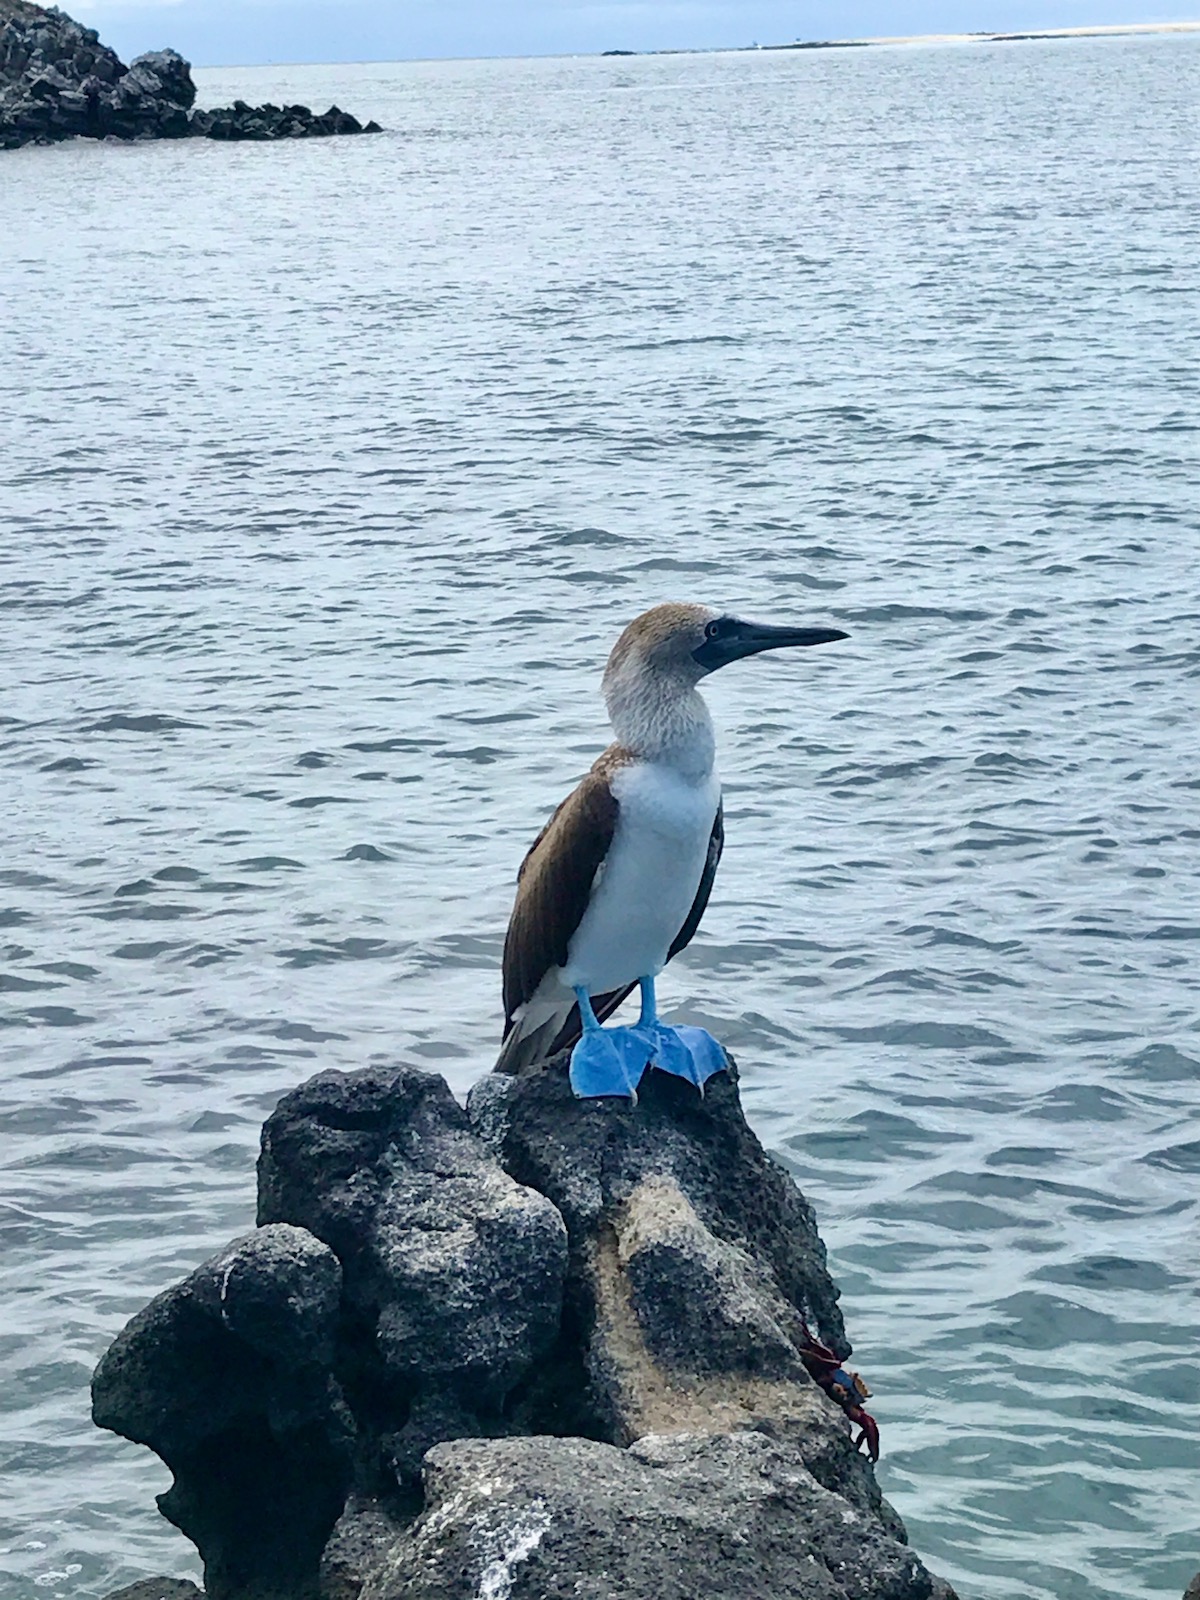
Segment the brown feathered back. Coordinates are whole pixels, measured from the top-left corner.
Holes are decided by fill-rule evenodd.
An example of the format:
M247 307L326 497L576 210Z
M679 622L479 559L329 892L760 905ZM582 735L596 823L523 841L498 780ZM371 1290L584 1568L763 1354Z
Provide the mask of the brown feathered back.
M503 961L503 992L507 1035L516 1009L530 1000L550 968L566 964L569 943L586 911L596 873L608 852L616 826L620 805L612 792L608 778L618 764L607 750L568 798L560 804L525 856L518 874L518 890L506 936Z

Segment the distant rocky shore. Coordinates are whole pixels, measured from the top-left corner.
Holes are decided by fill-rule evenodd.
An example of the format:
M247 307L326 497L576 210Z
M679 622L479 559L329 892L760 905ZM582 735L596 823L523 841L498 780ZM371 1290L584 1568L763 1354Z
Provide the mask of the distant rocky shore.
M529 1077L485 1077L462 1110L441 1077L405 1066L320 1074L285 1097L264 1126L258 1172L258 1226L149 1303L118 1336L97 1367L93 1387L95 1421L158 1452L175 1478L159 1507L201 1550L208 1600L760 1600L950 1600L953 1592L924 1568L853 1438L859 1403L839 1402L830 1374L851 1351L810 1206L786 1172L767 1156L743 1117L734 1069L711 1079L705 1091L650 1070L637 1103L573 1098L563 1055ZM120 1600L199 1600L190 1582L156 1577L120 1591Z
M242 101L214 110L194 110L196 91L188 61L170 48L140 55L127 67L111 49L101 43L95 30L84 27L56 8L46 9L23 0L0 0L0 149L57 142L74 137L127 140L198 137L222 140L266 140L381 131L377 122L364 124L335 106L320 115L305 106L249 105Z

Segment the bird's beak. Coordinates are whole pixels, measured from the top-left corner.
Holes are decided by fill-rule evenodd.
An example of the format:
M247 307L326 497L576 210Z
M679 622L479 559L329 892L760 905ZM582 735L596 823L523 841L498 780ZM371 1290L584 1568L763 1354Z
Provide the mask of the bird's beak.
M757 653L787 647L807 647L845 639L849 636L841 630L829 628L801 628L781 627L747 622L734 618L721 618L716 636L707 639L693 654L693 660L711 672L732 662Z

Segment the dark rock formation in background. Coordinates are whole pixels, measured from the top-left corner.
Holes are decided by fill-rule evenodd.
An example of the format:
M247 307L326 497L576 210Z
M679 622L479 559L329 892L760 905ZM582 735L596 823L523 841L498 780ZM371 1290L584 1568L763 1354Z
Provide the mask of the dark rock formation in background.
M363 125L336 107L318 116L305 106L249 106L242 102L214 111L194 111L195 89L189 64L173 49L142 54L128 68L99 38L95 30L84 27L56 8L44 9L25 0L0 0L0 150L30 143L52 143L76 136L132 140L201 136L229 140L258 140L378 131L378 124Z
M463 1111L439 1077L407 1067L321 1074L284 1098L262 1131L258 1227L153 1301L120 1334L97 1368L93 1389L96 1422L157 1450L175 1477L160 1507L201 1549L209 1600L652 1600L926 1600L951 1596L914 1555L841 1411L808 1374L809 1328L842 1357L850 1351L810 1207L786 1173L768 1158L744 1120L733 1072L712 1079L703 1099L684 1081L648 1072L638 1104L573 1099L563 1057L527 1078L484 1078Z

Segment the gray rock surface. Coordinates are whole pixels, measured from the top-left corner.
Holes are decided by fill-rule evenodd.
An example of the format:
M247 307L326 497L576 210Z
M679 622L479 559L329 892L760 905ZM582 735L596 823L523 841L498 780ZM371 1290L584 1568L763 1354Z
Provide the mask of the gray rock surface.
M259 1169L259 1223L286 1221L305 1227L337 1253L344 1273L343 1333L339 1377L349 1395L373 1397L354 1408L371 1422L363 1431L359 1483L370 1492L387 1482L389 1470L415 1489L425 1449L441 1439L506 1431L504 1404L559 1336L567 1234L556 1208L539 1194L514 1182L486 1152L442 1078L410 1068L371 1069L355 1073L324 1072L285 1098L264 1127Z
M51 143L73 137L140 139L198 136L222 139L267 139L378 131L376 123L364 129L356 119L334 107L317 117L306 107L249 106L242 102L214 111L194 111L195 88L189 65L177 52L167 49L142 54L127 67L112 50L101 44L95 30L86 28L56 8L45 9L23 0L0 0L0 150L32 143Z
M162 1508L201 1548L209 1600L576 1600L684 1599L953 1600L912 1554L842 1411L814 1380L810 1328L843 1359L850 1348L811 1210L785 1171L768 1158L743 1118L733 1070L710 1081L706 1092L650 1071L637 1104L573 1099L563 1058L524 1078L484 1078L463 1111L440 1078L408 1067L320 1074L284 1098L264 1127L259 1170L259 1228L151 1303L118 1338L96 1371L96 1421L155 1448L176 1475Z
M625 1445L647 1433L753 1426L763 1419L801 1422L809 1467L825 1482L899 1527L899 1520L881 1501L869 1464L852 1448L850 1424L811 1379L804 1358L806 1325L843 1359L850 1350L812 1210L787 1173L768 1157L743 1117L733 1071L711 1079L702 1098L684 1081L651 1070L642 1081L637 1107L618 1100L576 1101L570 1090L563 1060L542 1073L516 1078L492 1074L475 1086L467 1103L476 1126L509 1172L554 1200L567 1225L570 1242L562 1365L546 1372L547 1386L581 1363L556 1412L549 1392L532 1411L527 1431L575 1432Z
M110 1594L106 1600L204 1600L202 1591L191 1581L163 1577L144 1579Z
M320 1578L320 1600L357 1600L368 1577L383 1565L393 1547L404 1535L410 1523L396 1515L378 1501L352 1496L328 1541L321 1561Z
M818 1484L789 1445L755 1431L698 1435L647 1435L627 1449L580 1439L532 1438L440 1444L426 1458L426 1510L365 1581L358 1600L463 1600L485 1594L512 1600L856 1600L930 1600L934 1583L913 1552L886 1535L876 1522Z
M156 1451L172 1471L175 1483L158 1501L161 1511L196 1544L204 1560L208 1595L290 1600L315 1592L315 1568L350 1487L355 1423L331 1374L341 1286L341 1267L330 1249L299 1227L264 1228L235 1242L154 1300L129 1323L100 1361L93 1382L94 1421Z
M1197 1574L1190 1583L1184 1595L1183 1600L1200 1600L1200 1573Z

